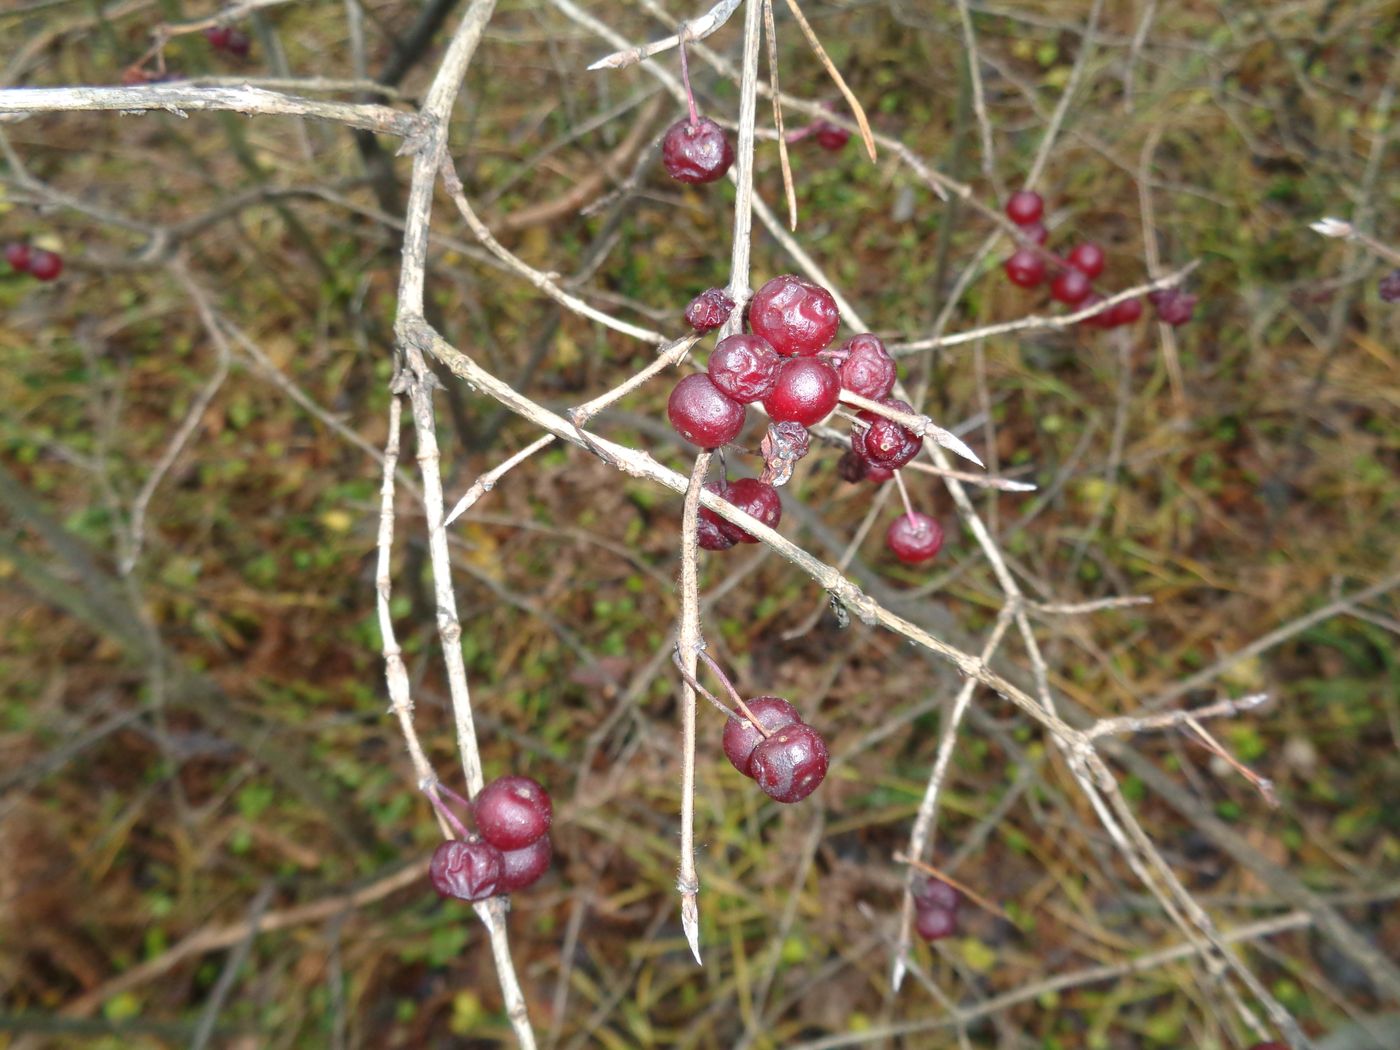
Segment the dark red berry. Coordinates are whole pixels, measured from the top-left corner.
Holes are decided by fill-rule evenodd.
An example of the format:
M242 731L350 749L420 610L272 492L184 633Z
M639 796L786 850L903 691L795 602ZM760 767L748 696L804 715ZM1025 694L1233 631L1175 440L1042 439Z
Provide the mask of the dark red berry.
M1149 293L1148 298L1153 305L1159 321L1174 327L1184 325L1192 319L1198 297L1184 292L1177 288L1170 288ZM1397 281L1396 293L1400 296L1400 281Z
M785 361L780 368L774 390L764 402L764 407L773 420L796 422L806 426L816 425L834 410L839 399L840 379L836 371L828 363L812 358L804 357Z
M1094 327L1103 328L1112 327L1110 320L1112 308L1100 310L1083 319L1080 323ZM1079 309L1087 309L1097 305L1105 300L1104 296L1094 291L1079 305Z
M247 34L236 28L229 28L225 47L228 52L238 58L246 58L250 52L251 43Z
M867 463L864 480L877 485L889 481L894 475L894 470L888 467Z
M748 308L748 322L755 333L765 338L780 355L787 356L802 356L815 354L830 344L839 326L839 314L835 301L830 292L795 275L788 274L776 277L765 283L752 298Z
M230 29L224 26L212 26L204 28L203 35L214 50L224 50L228 49Z
M6 245L4 252L5 260L14 272L29 272L31 257L31 250L29 244L22 242L14 242Z
M691 301L684 312L685 321L696 331L703 334L720 327L728 320L735 306L734 302L724 289L712 288L703 292Z
M708 183L718 180L728 171L734 160L733 149L724 130L711 118L703 117L693 124L688 118L683 118L671 126L665 134L662 144L663 166L672 178L685 183Z
M547 833L552 821L552 805L548 792L537 781L525 776L511 775L498 778L485 786L474 801L474 815L477 829L490 844L502 850L517 850L529 845Z
M956 913L939 907L930 907L916 909L915 930L924 941L931 942L951 936L956 932Z
M1389 303L1400 301L1400 267L1393 270L1381 279L1378 284L1379 295L1382 300ZM1194 297L1185 297L1192 298L1194 304Z
M853 433L852 445L869 464L892 470L902 467L915 457L922 446L921 436L901 424L868 410L862 410L857 417L869 424L863 431ZM905 412L913 412L912 406L898 399L886 398L881 400L882 405Z
M668 418L678 433L689 442L703 448L716 448L734 439L742 429L746 418L746 408L722 392L705 373L695 373L682 379L672 391L667 405Z
M708 508L701 506L698 511L697 524L697 541L700 548L716 551L725 550L735 545L739 541L731 531L733 527ZM705 483L704 488L722 497L727 497L728 486L722 482L715 481Z
M852 135L850 131L825 120L818 120L813 126L813 134L819 146L829 151L839 151L846 145Z
M838 462L837 471L839 476L844 480L851 483L857 483L865 478L867 470L867 464L864 458L853 450L847 450Z
M770 527L776 527L781 519L781 502L776 488L771 484L752 478L742 478L730 483L724 498L738 508L748 513ZM758 539L746 531L720 518L722 530L738 542L757 543Z
M1005 210L1008 217L1017 225L1026 226L1037 222L1041 219L1044 209L1044 202L1039 194L1029 190L1022 190L1016 192L1008 199Z
M1048 242L1049 231L1043 223L1037 222L1021 227L1020 238L1024 241L1028 241L1042 247Z
M498 887L499 893L509 893L521 890L536 882L548 868L552 855L552 845L548 835L543 835L528 846L502 852L502 872Z
M960 908L962 901L962 894L952 886L942 880L930 877L924 877L916 881L912 889L912 894L918 907L923 908L937 907L954 913Z
M480 840L451 840L438 845L431 859L429 872L432 885L441 896L472 902L484 900L498 893L503 868L502 853L497 847Z
M1068 255L1067 261L1070 266L1079 271L1092 280L1102 274L1105 266L1105 253L1101 247L1091 242L1087 242L1075 246Z
M782 359L765 339L759 336L739 334L727 337L719 342L708 361L708 373L715 386L734 400L746 404L762 400L774 391Z
M1051 286L1051 296L1057 300L1071 306L1081 303L1092 293L1091 280L1080 271L1068 266L1053 279Z
M1004 264L1005 273L1012 283L1023 288L1033 288L1045 281L1046 271L1045 263L1038 253L1028 248L1021 248L1012 254Z
M730 717L726 722L722 740L724 753L736 770L746 776L750 776L750 764L754 749L766 738L746 717ZM789 725L800 723L801 719L795 708L784 699L772 696L763 696L747 701L747 706L759 723L771 733Z
M825 742L818 732L804 723L796 723L781 728L756 746L750 759L749 772L764 793L780 803L795 803L809 796L821 783L827 773L829 757Z
M1134 323L1142 316L1143 308L1141 299L1133 298L1117 303L1109 309L1107 325L1111 327L1116 327Z
M887 397L897 380L897 371L895 363L881 340L873 334L865 333L853 337L843 344L844 360L838 367L841 384L848 391L876 400Z
M916 511L911 514L902 514L893 521L887 530L886 539L887 546L903 563L915 564L933 558L940 550L944 541L944 533L938 522L928 515Z
M61 256L54 252L38 249L31 253L29 261L29 273L40 281L53 281L62 273L63 263Z

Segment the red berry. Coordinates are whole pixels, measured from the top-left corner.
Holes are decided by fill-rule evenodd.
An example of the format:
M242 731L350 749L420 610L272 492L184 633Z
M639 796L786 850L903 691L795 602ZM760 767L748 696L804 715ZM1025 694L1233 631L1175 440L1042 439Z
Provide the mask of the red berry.
M697 541L700 548L716 551L725 550L733 546L738 542L737 538L731 531L733 527L709 508L702 506L698 510L697 527ZM704 488L727 499L728 486L722 482L706 482Z
M1043 223L1037 222L1021 227L1020 238L1043 247L1048 241L1049 231Z
M839 151L844 147L851 137L851 131L825 120L818 120L813 126L813 134L819 146L829 151Z
M14 272L28 272L30 268L31 256L31 250L29 244L22 242L14 242L6 245L4 252L5 260Z
M956 889L942 880L930 877L923 877L913 885L912 894L918 907L923 908L931 908L935 907L955 913L960 908L962 901L962 894Z
M1103 272L1105 265L1105 253L1101 247L1091 242L1087 242L1075 246L1068 255L1067 261L1070 266L1078 270L1092 280L1097 277Z
M741 716L729 718L726 722L722 740L724 753L736 770L746 776L751 776L750 767L753 752L765 738L749 720ZM761 696L746 702L748 708L763 727L772 733L786 726L800 723L801 719L795 708L784 699L773 696Z
M877 485L888 481L894 477L894 470L888 467L867 463L864 480L865 480Z
M250 52L251 43L249 37L242 31L236 28L229 28L226 46L228 52L238 58L246 58Z
M1184 292L1177 288L1170 288L1149 293L1148 298L1153 305L1159 321L1175 327L1186 324L1192 319L1198 297ZM1395 291L1400 298L1400 280L1397 280Z
M1032 191L1021 190L1012 194L1007 202L1005 210L1008 217L1017 225L1026 226L1036 223L1041 219L1044 209L1044 202L1040 195Z
M722 392L705 373L696 373L681 379L670 395L667 410L670 421L678 433L689 442L703 448L716 448L734 439L742 429L746 418L745 407Z
M1057 300L1072 306L1082 303L1092 292L1091 280L1077 269L1067 267L1054 278L1051 285L1051 296Z
M838 367L841 384L845 389L862 396L877 400L888 396L897 379L897 371L895 363L881 340L873 334L866 333L852 337L841 348L845 358Z
M230 28L223 26L211 26L204 29L203 34L210 45L216 50L227 50L229 42Z
M517 850L529 845L547 833L552 821L552 804L548 793L537 781L525 776L511 775L498 778L485 786L474 801L475 822L481 834L491 845L503 850Z
M734 154L726 133L713 119L703 117L693 124L688 118L683 118L671 126L665 134L662 144L663 166L672 178L685 183L708 183L720 179L732 165Z
M1118 303L1109 309L1108 314L1107 326L1112 327L1122 326L1136 322L1142 316L1143 308L1141 299L1133 298Z
M440 895L472 902L485 900L498 892L503 867L502 854L498 848L486 842L474 839L469 841L455 840L445 842L438 846L431 859L429 873L432 884Z
M916 564L934 557L940 550L944 541L944 533L938 522L928 515L916 511L911 514L902 514L891 523L886 534L886 544L901 562Z
M696 331L703 334L720 327L728 320L736 304L724 289L712 288L695 297L686 308L684 315L686 322Z
M767 341L760 336L739 334L727 337L719 342L708 361L708 373L715 386L728 396L743 404L760 401L773 392L782 360Z
M915 928L920 937L926 941L931 942L951 936L956 932L956 913L939 907L920 908L916 911Z
M1378 290L1380 297L1383 301L1390 303L1400 301L1400 267L1391 271L1378 282ZM1182 296L1182 298L1190 298L1194 305L1194 297Z
M1080 323L1091 326L1101 328L1111 327L1110 316L1112 312L1111 308L1100 310L1083 319ZM1079 305L1079 309L1086 309L1103 302L1106 298L1095 291Z
M61 256L56 253L40 249L32 251L29 261L29 273L40 281L53 281L62 273L63 263Z
M1028 248L1021 248L1012 254L1004 264L1005 273L1012 283L1023 288L1034 288L1044 281L1046 274L1045 263L1038 253Z
M796 422L808 427L818 423L834 410L839 399L840 379L836 371L827 363L813 358L804 357L785 361L780 368L774 390L764 402L764 407L773 420L781 422Z
M749 772L764 793L780 803L795 803L809 796L821 783L827 773L829 757L825 742L817 731L804 723L795 723L782 728L756 746L750 759Z
M915 457L922 446L921 436L901 424L868 410L862 410L857 417L869 424L864 431L853 434L852 445L870 465L879 466L892 470L902 467ZM880 401L884 406L906 412L913 412L912 406L898 399L886 398Z
M548 835L543 835L528 846L502 852L502 871L498 886L498 893L509 893L524 889L538 880L548 868L552 855L552 845Z
M776 488L772 484L751 478L741 478L729 484L728 489L723 495L726 500L770 527L776 527L781 519L781 502ZM718 519L723 532L738 542L757 543L758 539L746 531L722 519Z
M752 298L748 308L748 320L753 332L765 338L781 356L802 356L815 354L830 344L839 326L839 314L835 301L830 292L795 275L788 274L776 277L765 283Z

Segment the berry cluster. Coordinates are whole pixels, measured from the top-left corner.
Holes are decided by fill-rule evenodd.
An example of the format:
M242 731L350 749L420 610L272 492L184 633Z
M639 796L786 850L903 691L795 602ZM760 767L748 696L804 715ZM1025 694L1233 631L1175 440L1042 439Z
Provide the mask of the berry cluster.
M235 27L219 26L211 26L203 29L203 35L215 51L227 53L238 59L247 58L250 52L251 42L247 34Z
M1049 234L1043 223L1044 202L1039 194L1025 189L1012 194L1005 207L1006 214L1019 228L1024 243L1004 262L1004 271L1011 282L1021 288L1032 289L1045 283L1051 266L1057 271L1050 280L1050 297L1073 308L1082 309L1104 301L1106 297L1094 290L1093 283L1105 270L1106 256L1102 247L1092 242L1079 243L1063 258L1043 250ZM1148 297L1162 323L1177 326L1187 323L1193 315L1196 297L1174 288L1150 293ZM1136 322L1144 312L1140 299L1126 299L1084 318L1085 324L1101 328L1115 328Z
M803 720L790 703L780 697L764 696L746 702L747 714L742 718L730 716L721 739L724 752L737 771L755 781L764 793L780 803L791 804L806 798L822 783L828 770L829 754L823 737Z
M63 261L61 256L55 252L33 248L26 242L11 242L4 248L4 258L14 273L27 273L40 281L46 282L55 280L63 271Z
M526 776L508 775L488 783L471 803L440 785L435 786L468 809L480 834L469 833L458 817L430 792L429 797L461 837L439 844L431 859L429 871L431 883L441 896L473 902L526 888L542 876L550 863L552 848L548 833L552 820L552 804L548 792L537 782Z
M915 906L915 930L928 943L951 936L956 932L957 916L962 903L962 894L947 883L931 877L925 877L915 884L912 892Z

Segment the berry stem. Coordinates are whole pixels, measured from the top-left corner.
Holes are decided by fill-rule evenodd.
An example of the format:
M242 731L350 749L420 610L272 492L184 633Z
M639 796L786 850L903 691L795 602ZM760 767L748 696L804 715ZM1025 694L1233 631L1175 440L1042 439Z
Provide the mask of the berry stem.
M720 680L743 715L765 739L771 736L771 731L764 726L748 707L723 670L713 658L703 649L697 647L696 652L701 657Z
M901 470L897 469L893 471L894 479L898 488L905 510L907 516L912 526L916 523L915 514L905 483L903 479Z
M440 815L456 832L459 838L465 840L471 838L471 834L456 814L442 802L438 795L438 791L442 786L437 783L424 784L422 789ZM444 789L451 795L450 789Z
M903 853L897 852L892 856L896 862L906 864L921 872L950 886L961 893L975 904L1004 920L1011 921L1004 910L970 888L964 883L956 879L937 868L921 860L910 857Z
M679 42L678 50L679 54L681 74L689 109L689 124L694 129L699 123L699 115L690 81L688 69L688 61L686 45L689 38L688 26L683 25L678 32Z
M697 681L685 667L680 655L679 646L673 651L672 658L685 682L699 694L729 718L735 718L740 717Z

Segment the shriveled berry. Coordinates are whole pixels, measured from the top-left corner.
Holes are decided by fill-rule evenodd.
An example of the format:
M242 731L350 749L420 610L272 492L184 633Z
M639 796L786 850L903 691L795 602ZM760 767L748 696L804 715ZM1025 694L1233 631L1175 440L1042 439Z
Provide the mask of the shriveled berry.
M672 178L685 183L708 183L721 179L733 163L734 153L725 131L712 119L703 117L692 124L689 118L682 118L668 129L662 141L662 155L664 168Z
M1051 286L1051 296L1057 300L1071 306L1081 303L1092 293L1092 286L1089 278L1080 271L1068 266L1053 279Z
M39 281L51 281L56 279L61 273L63 269L63 260L57 253L40 249L36 249L31 253L29 261L29 273Z
M917 906L921 908L937 907L955 913L962 905L962 894L952 886L942 880L926 876L916 881L912 889L912 894Z
M511 775L498 778L485 786L474 801L474 814L477 827L483 837L491 844L502 850L516 850L529 845L547 833L552 821L552 804L548 792L536 781L526 776Z
M813 126L813 134L819 146L829 151L839 151L844 147L851 137L851 131L823 119L817 121Z
M716 551L725 550L733 546L739 541L730 531L733 527L708 508L701 506L698 511L697 522L697 541L700 548ZM724 482L713 481L705 484L704 488L722 497L727 497L728 487Z
M203 29L203 35L211 46L216 50L224 51L228 48L230 29L225 26L210 26Z
M857 483L865 478L867 469L867 463L865 459L853 450L847 450L838 462L837 471L839 476L844 480L851 483Z
M552 845L548 835L544 835L521 849L502 851L502 871L497 892L509 893L521 890L536 882L548 869L552 855Z
M859 334L846 341L842 348L845 352L844 361L838 368L842 387L854 393L876 400L888 396L898 378L895 362L880 339L872 333Z
M721 391L705 373L695 373L682 379L672 391L667 405L668 418L678 433L689 442L703 448L716 448L734 439L742 429L746 418L745 407Z
M956 932L956 913L939 907L930 907L916 909L915 930L924 941L931 942L951 936Z
M756 746L750 759L749 772L763 792L780 803L795 803L809 796L822 782L827 772L829 761L827 746L819 733L806 723L796 723L781 728Z
M1143 315L1143 307L1141 299L1133 298L1116 303L1108 312L1108 327L1117 327L1136 322Z
M782 359L765 339L759 336L739 334L727 337L719 342L708 361L708 373L715 386L728 396L741 403L753 403L765 398L773 391Z
M1039 194L1029 190L1021 190L1016 192L1008 199L1005 210L1008 217L1017 225L1026 226L1037 222L1041 219L1044 209L1044 202Z
M1391 271L1378 282L1378 290L1380 297L1383 301L1390 303L1400 301L1400 267ZM1192 299L1194 304L1194 297L1187 297Z
M14 242L6 245L4 252L5 260L14 272L29 272L31 257L31 247L26 242Z
M764 400L764 407L773 420L797 422L805 426L811 426L819 422L834 410L839 399L840 381L838 374L829 364L817 359L805 357L785 361L780 368L774 391Z
M1101 275L1105 267L1105 253L1099 245L1091 242L1087 242L1075 246L1071 251L1066 260L1071 267L1078 270L1092 280Z
M781 519L781 502L776 488L771 484L752 478L741 478L730 483L724 498L738 508L748 513L770 527L776 527ZM746 531L720 518L720 529L738 542L757 543L758 539Z
M892 470L902 467L913 459L922 447L922 440L919 435L901 424L868 410L862 410L857 417L869 424L864 430L853 435L852 444L869 464ZM913 413L912 406L902 400L887 398L881 400L881 405L901 411Z
M1148 299L1153 304L1158 320L1163 323L1174 327L1184 325L1192 319L1198 298L1175 287L1148 293ZM1395 291L1400 298L1400 280L1397 280ZM1400 269L1395 273L1400 276Z
M785 484L790 480L794 465L810 451L810 432L802 424L790 421L771 422L760 442L760 452L764 462L764 468L759 480L778 486Z
M696 331L703 334L720 327L728 320L735 306L733 299L722 288L711 288L699 294L687 305L684 315L686 322Z
M439 895L471 902L484 900L498 893L503 867L502 852L486 841L474 840L450 840L439 845L431 858L429 872L431 882Z
M815 354L830 344L839 326L839 313L834 299L830 292L795 275L787 274L770 279L755 293L748 307L748 321L754 333L764 337L782 356L803 356Z
M1009 280L1018 287L1031 288L1038 286L1045 280L1046 272L1045 263L1038 253L1028 248L1020 248L1004 262L1004 270Z
M891 523L886 534L887 547L904 563L915 564L932 558L940 551L944 541L944 531L935 519L919 511L902 514Z
M722 742L724 753L736 770L746 776L750 776L750 764L754 750L766 737L745 717L731 717L726 721ZM774 696L761 696L746 702L749 709L762 726L771 733L789 725L800 723L801 719L796 709L787 700Z

